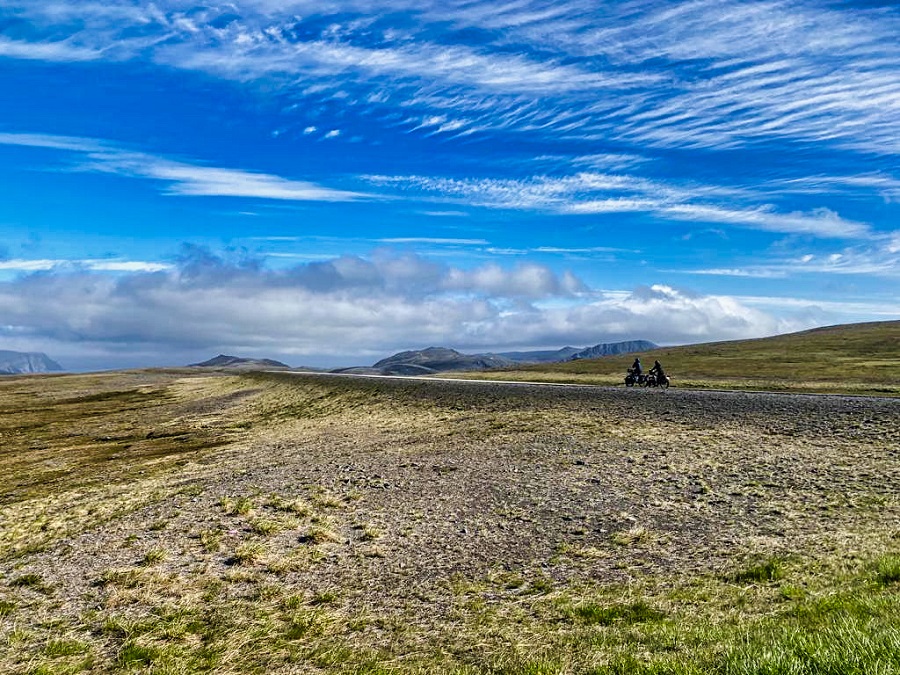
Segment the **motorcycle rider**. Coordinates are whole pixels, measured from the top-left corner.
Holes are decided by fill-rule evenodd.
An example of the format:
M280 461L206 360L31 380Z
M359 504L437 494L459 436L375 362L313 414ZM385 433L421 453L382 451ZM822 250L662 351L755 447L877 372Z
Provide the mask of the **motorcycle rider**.
M658 360L655 360L654 365L650 370L648 374L655 375L657 382L663 382L665 378L665 374L663 368Z
M639 357L636 357L631 367L630 371L636 379L642 374L642 365L640 361Z

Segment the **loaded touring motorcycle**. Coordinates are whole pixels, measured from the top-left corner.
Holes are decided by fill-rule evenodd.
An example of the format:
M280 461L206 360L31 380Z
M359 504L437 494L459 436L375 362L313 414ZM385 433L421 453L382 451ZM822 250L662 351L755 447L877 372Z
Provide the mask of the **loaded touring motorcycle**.
M634 369L629 368L628 373L625 377L624 382L627 387L635 386L650 387L657 387L668 388L670 385L670 378L664 374L660 377L655 373L643 373L639 374L635 373Z

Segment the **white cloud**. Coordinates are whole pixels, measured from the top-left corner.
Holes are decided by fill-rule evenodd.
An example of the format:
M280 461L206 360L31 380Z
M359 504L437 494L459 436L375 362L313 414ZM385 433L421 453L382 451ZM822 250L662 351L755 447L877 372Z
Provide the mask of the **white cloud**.
M742 267L672 270L671 273L717 276L727 276L757 278L775 278L800 277L804 275L832 275L843 276L852 275L888 279L900 279L900 249L892 237L880 237L867 245L850 247L839 251L801 254L786 258L774 258L768 261Z
M726 276L748 278L754 278L771 279L784 278L788 276L787 272L783 270L775 270L764 268L711 268L707 269L685 270L669 270L672 272L698 275L717 276Z
M96 260L95 260L90 260L79 263L91 270L115 272L160 272L170 270L173 266L167 263L163 263L139 261Z
M178 195L197 196L251 197L255 198L296 201L347 201L367 197L361 193L327 188L310 182L291 180L272 175L225 168L205 167L175 162L144 156L129 157L117 156L108 161L100 160L104 167L135 175L169 182L168 193Z
M596 246L592 247L570 248L542 246L531 249L531 251L539 253L566 254L579 254L602 253L608 253L625 252L624 249L610 247Z
M583 201L575 201L563 207L562 211L573 214L595 214L625 212L652 211L659 207L659 203L651 200L641 199L612 198L608 199Z
M466 246L477 245L488 245L489 241L482 239L444 238L412 237L396 237L392 238L383 238L376 241L383 243L419 243L449 245L462 245Z
M244 197L265 199L296 201L349 201L372 197L363 193L330 188L310 182L287 179L276 175L230 168L211 167L175 161L144 153L126 151L99 140L74 137L34 134L0 133L0 145L15 145L75 152L80 159L78 167L80 171L100 172L161 181L167 184L166 194L189 196Z
M127 261L110 259L106 260L32 259L9 259L0 261L0 270L23 272L49 271L70 268L76 268L95 271L120 272L157 272L171 269L172 265L165 263L142 261Z
M586 345L621 339L645 338L666 344L761 336L821 324L832 313L849 308L798 300L776 314L756 308L766 301L696 293L661 284L624 291L591 292L571 273L558 274L540 265L521 265L506 269L492 264L473 269L449 267L424 258L378 252L368 259L348 256L307 263L276 271L266 269L256 261L229 262L200 249L188 248L177 267L153 272L121 267L116 274L83 267L44 271L0 282L0 344L36 344L78 367L79 359L124 364L122 354L135 353L129 365L177 365L201 353L225 351L274 357L297 364L317 356L353 356L358 364L365 355L383 356L403 348L441 344L472 351L571 344Z
M866 174L836 176L822 175L773 181L769 186L773 191L783 194L792 194L833 195L837 194L848 195L864 195L875 194L880 196L889 203L900 201L900 180L890 175L883 173L864 173Z
M60 150L65 150L84 153L101 152L112 149L111 146L95 139L66 136L42 134L14 133L0 133L0 145L9 145Z
M452 269L443 284L444 289L455 292L469 292L476 291L492 297L519 298L539 298L551 296L566 296L587 291L587 287L580 280L568 273L558 275L545 266L530 264L519 265L511 271L494 264L490 264L471 270Z
M78 62L98 60L104 57L102 50L81 47L73 44L66 40L53 42L30 42L13 40L0 36L0 57L53 62Z
M841 238L865 237L869 235L869 229L867 225L843 219L836 213L827 209L819 209L809 213L778 213L771 205L749 209L733 209L714 206L691 204L678 204L664 207L658 210L660 214L676 219L709 223L729 224L758 230Z
M29 271L39 271L52 269L64 261L45 259L26 260L24 259L10 259L8 260L0 260L0 270Z
M638 176L582 172L571 176L559 177L538 176L527 179L447 179L418 176L367 176L368 180L376 185L439 194L450 200L457 199L469 205L493 208L549 211L564 214L593 214L637 212L649 213L663 219L722 224L762 231L810 235L826 238L871 238L870 225L845 219L831 209L821 208L808 212L781 212L769 204L741 208L732 205L735 201L746 202L753 196L748 192L711 185L687 185L646 179ZM716 204L711 200L728 198L729 206Z

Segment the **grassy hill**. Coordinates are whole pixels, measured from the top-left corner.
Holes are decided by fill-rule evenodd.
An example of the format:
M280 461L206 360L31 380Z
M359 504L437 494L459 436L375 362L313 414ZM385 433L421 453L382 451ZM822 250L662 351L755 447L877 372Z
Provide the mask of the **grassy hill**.
M892 321L832 326L773 337L662 348L638 354L647 369L658 358L677 387L782 390L886 395L900 395L900 321ZM555 364L543 364L526 367L516 371L492 372L487 377L499 379L543 380L609 384L619 384L636 354L629 354Z

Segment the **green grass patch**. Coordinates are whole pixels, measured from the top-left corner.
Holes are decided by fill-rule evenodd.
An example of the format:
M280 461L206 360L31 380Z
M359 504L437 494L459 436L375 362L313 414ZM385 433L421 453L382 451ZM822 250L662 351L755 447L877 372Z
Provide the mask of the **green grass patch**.
M49 594L53 591L50 586L46 584L42 576L35 573L25 573L14 578L9 582L9 586L16 588L27 588L45 594Z
M726 579L732 582L741 584L750 583L768 583L776 581L780 579L784 576L783 564L781 560L777 558L770 558L752 562L743 568L726 575Z
M165 549L155 548L147 551L142 558L140 562L141 566L151 566L161 562L168 558L168 553Z
M90 646L78 640L68 639L53 639L48 642L44 650L45 654L52 657L57 657L77 655L89 652Z
M900 583L900 555L883 555L875 562L875 576L876 580L879 584L886 585Z
M608 626L618 623L626 625L649 622L660 621L665 618L665 614L642 600L629 603L606 605L589 602L572 608L571 617L576 621L583 624Z

